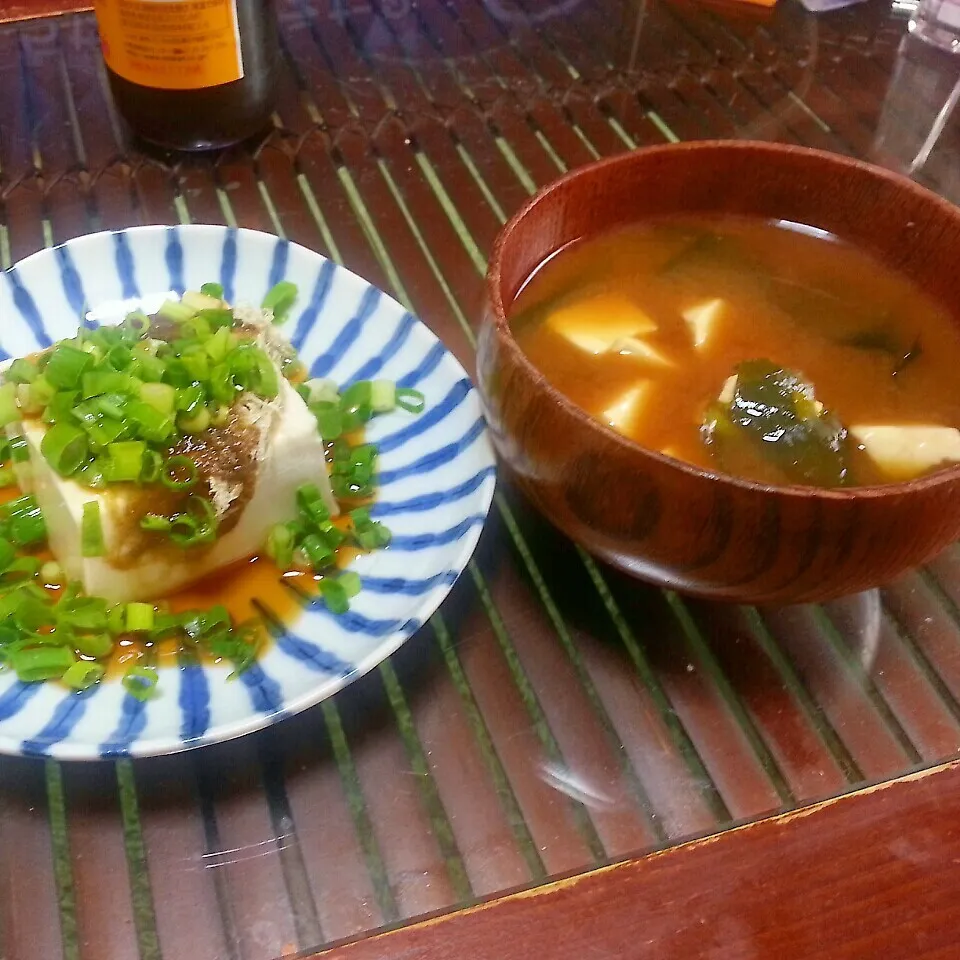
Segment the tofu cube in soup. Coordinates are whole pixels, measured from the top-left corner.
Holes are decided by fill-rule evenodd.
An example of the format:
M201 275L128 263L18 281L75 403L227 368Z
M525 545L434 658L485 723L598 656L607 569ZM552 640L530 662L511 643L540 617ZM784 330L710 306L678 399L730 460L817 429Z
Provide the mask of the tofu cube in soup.
M672 362L659 350L646 341L636 337L622 337L615 341L609 348L610 352L660 366L673 366Z
M948 463L960 462L960 430L951 427L914 425L858 425L849 427L849 433L875 463L892 479L907 479Z
M642 382L629 389L603 411L600 419L609 426L622 432L628 432L642 413L644 405L649 396L650 384L646 382Z
M724 300L718 299L713 299L702 303L698 304L683 311L682 315L689 329L694 346L698 350L705 348L717 334L720 319L725 308Z
M656 323L629 299L618 294L604 293L585 297L573 303L560 307L550 315L547 321L552 330L583 351L596 355L606 352L621 338L642 336L658 329Z

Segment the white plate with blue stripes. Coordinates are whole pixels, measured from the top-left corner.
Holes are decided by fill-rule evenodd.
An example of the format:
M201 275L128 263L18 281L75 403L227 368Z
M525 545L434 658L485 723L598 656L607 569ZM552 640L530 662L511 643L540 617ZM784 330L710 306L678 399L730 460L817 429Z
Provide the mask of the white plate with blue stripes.
M380 376L424 392L427 404L421 416L389 415L372 421L367 437L380 448L379 498L371 513L387 523L395 535L390 548L360 557L354 565L363 584L348 613L336 616L320 604L299 612L251 669L228 682L228 666L163 667L158 697L142 703L111 680L78 695L53 684L22 684L9 672L0 672L0 753L79 759L167 754L247 734L323 701L390 655L434 612L468 562L490 507L495 483L494 458L476 393L464 369L424 325L372 285L314 252L276 237L248 230L194 225L140 227L85 236L30 256L0 276L0 358L21 356L75 333L78 323L117 322L136 306L154 311L167 295L219 280L229 302L258 304L272 284L284 278L296 284L301 294L285 330L314 376L330 377L342 384Z

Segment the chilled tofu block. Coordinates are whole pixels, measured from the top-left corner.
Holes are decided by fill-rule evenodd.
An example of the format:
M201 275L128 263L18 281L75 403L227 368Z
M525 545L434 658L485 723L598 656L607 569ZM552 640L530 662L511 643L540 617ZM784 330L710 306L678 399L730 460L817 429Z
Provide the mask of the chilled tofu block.
M894 479L909 479L941 465L960 461L960 429L938 426L912 425L858 425L849 427L849 433L876 463Z
M694 346L699 350L707 346L711 338L715 333L721 316L726 305L722 299L713 299L684 310L682 315L689 328Z
M641 414L649 393L651 385L647 382L641 382L628 390L602 412L600 419L609 426L621 432L628 433L632 430Z
M557 310L548 318L547 323L555 332L583 351L597 355L606 351L620 338L647 334L656 330L656 323L642 310L626 297L611 293L604 293L585 298Z
M230 469L218 469L211 452L229 458L229 435L215 451L212 444L195 455L221 523L219 537L209 546L181 548L167 538L142 532L139 521L144 512L159 508L150 504L151 491L133 484L113 484L99 492L58 476L39 451L46 426L34 419L15 425L29 443L30 459L18 466L18 480L24 490L35 494L47 524L50 547L69 579L81 581L87 594L119 602L146 600L164 596L227 565L254 555L263 547L270 527L296 516L295 494L298 487L311 482L319 488L332 515L338 512L330 487L323 445L315 419L296 390L281 376L279 397L268 402L247 394L235 404L232 422L221 429L245 438L247 471L237 474L237 457L230 459ZM85 502L98 502L105 547L104 557L84 558L81 549L81 522Z
M673 366L673 362L659 350L644 340L634 337L621 337L609 346L609 352L617 353L624 356L628 356L660 366Z

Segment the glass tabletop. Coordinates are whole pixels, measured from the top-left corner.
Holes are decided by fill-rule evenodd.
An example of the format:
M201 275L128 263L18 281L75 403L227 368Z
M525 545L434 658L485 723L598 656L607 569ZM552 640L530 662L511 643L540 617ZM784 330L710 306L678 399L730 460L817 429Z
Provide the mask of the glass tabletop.
M955 548L885 588L822 606L756 609L699 602L634 582L576 550L503 481L476 557L436 616L389 661L319 707L242 740L169 758L79 765L18 758L0 759L0 957L262 960L314 950L392 925L730 827L955 756L960 746L960 552ZM146 154L129 140L109 101L92 14L83 12L0 25L0 266L74 235L139 223L210 222L259 228L315 248L390 292L425 321L471 369L485 260L501 223L540 185L599 156L673 140L728 137L780 140L875 159L958 199L956 102L960 63L906 36L904 13L879 0L816 16L792 0L765 7L655 0L339 0L326 4L282 0L278 9L286 68L273 130L259 142L204 158Z

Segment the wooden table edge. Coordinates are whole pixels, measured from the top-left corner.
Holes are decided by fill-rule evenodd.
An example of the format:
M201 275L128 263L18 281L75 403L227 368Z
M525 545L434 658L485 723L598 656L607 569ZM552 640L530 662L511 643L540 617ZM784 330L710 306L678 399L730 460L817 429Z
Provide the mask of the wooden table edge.
M89 0L0 0L0 24L18 22L93 10L93 3Z
M591 870L304 955L311 960L449 960L455 949L458 960L506 960L541 957L553 960L583 960L588 957L677 958L838 958L955 956L960 907L960 761L955 759L791 811Z

